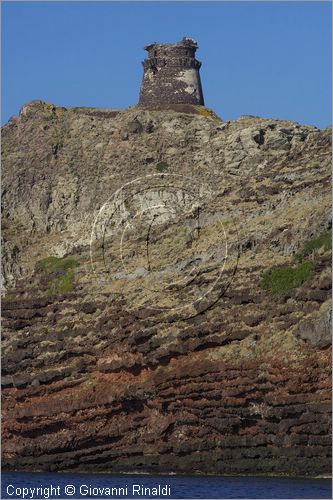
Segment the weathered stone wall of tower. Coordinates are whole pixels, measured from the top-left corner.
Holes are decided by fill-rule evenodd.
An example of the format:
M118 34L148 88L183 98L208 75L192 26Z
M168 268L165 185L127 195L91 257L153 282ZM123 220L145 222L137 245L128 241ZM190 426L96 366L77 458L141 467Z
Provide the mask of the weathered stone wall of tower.
M145 47L148 52L148 58L143 62L144 74L141 88L139 104L145 106L151 107L162 104L195 104L204 105L204 101L203 96L199 71L201 64L195 57L195 52L197 48L197 43L191 39L184 38L181 42L174 44L152 44Z

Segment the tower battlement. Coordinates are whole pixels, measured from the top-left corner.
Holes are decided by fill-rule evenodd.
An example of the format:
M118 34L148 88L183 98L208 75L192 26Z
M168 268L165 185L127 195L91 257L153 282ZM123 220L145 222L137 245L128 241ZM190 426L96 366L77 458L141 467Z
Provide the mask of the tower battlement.
M151 107L162 104L191 104L204 105L204 101L203 96L199 71L202 63L195 58L195 53L198 47L197 43L194 39L184 37L180 42L172 44L163 44L153 43L144 47L148 54L148 58L143 61L144 74L141 87L139 104L144 106Z

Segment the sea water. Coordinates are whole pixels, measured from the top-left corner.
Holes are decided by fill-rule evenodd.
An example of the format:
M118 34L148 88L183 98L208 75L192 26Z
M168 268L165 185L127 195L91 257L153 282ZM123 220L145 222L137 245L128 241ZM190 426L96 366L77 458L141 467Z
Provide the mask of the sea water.
M38 473L4 472L2 476L1 486L2 492L1 498L39 499L46 498L68 499L129 498L187 498L228 499L244 498L253 499L306 499L332 498L332 484L330 479L256 477L193 476L161 475L126 475Z

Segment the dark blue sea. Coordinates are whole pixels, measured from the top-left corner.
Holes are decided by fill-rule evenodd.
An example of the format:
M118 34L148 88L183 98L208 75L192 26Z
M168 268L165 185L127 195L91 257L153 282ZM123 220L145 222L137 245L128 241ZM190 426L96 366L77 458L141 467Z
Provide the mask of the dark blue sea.
M1 486L2 490L1 499L46 499L50 498L69 499L130 498L174 498L239 499L243 498L254 499L307 499L332 498L332 484L330 479L323 479L252 477L194 476L179 476L173 475L163 476L141 475L102 475L50 473L31 473L7 472L2 474Z

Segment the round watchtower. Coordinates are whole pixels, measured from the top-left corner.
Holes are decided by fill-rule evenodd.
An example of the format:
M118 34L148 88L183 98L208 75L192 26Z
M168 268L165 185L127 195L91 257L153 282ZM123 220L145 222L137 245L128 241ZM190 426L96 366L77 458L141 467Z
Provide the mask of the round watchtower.
M173 44L161 44L153 43L145 47L148 53L148 58L143 61L144 72L140 95L139 104L148 107L152 107L164 104L189 104L204 105L204 101L203 96L199 71L201 64L195 57L195 53L198 46L195 40L188 38L183 38L180 42Z

